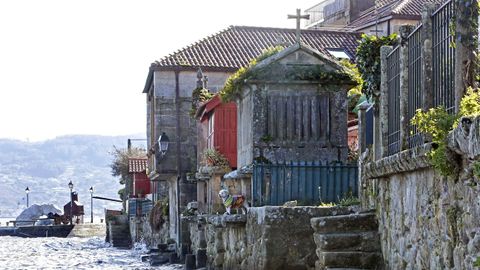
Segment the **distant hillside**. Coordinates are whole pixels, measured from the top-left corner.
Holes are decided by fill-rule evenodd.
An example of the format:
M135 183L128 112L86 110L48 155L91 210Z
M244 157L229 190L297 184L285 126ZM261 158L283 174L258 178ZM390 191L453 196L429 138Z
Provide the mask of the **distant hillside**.
M26 207L25 189L27 185L31 191L29 196L31 204L52 203L63 209L63 205L69 201L69 191L67 183L71 180L74 184L74 190L79 193L80 202L84 204L86 213L90 214L90 196L89 189L92 185L95 190L95 195L118 199L117 191L121 188L117 179L111 176L109 165L112 159L110 153L115 145L118 148L126 148L127 138L142 138L142 135L118 136L71 135L64 136L38 143L34 143L5 139L0 139L0 217L14 217ZM97 217L104 214L104 208L117 209L122 208L120 203L101 201L95 200L94 205L94 212Z

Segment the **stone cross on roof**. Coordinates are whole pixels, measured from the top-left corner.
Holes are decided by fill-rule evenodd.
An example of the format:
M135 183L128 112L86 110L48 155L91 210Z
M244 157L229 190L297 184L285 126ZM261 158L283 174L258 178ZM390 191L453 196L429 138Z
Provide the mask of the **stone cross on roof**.
M296 43L300 43L300 20L303 19L310 19L310 15L309 14L305 15L301 15L301 11L300 9L296 9L296 15L288 15L288 19L296 19Z

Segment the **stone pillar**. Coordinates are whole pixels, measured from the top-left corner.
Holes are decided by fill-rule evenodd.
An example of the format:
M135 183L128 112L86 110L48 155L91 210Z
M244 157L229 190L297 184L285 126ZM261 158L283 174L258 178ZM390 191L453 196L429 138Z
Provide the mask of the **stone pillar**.
M388 155L388 78L387 74L388 68L387 61L387 57L392 50L393 50L393 46L383 46L380 48L381 68L381 74L380 97L380 112L379 116L380 126L380 135L378 139L374 137L374 141L375 149L378 149L378 157L375 153L374 159L377 160Z
M431 17L436 8L436 5L432 3L426 3L422 12L422 43L421 56L423 60L422 68L421 73L422 71L422 107L425 111L433 107L433 71L432 67L433 63L432 56L433 58L432 35L432 19ZM422 134L424 142L431 142L432 139L430 135L426 134Z
M364 103L359 107L358 114L358 150L359 158L366 149L366 128L367 130L366 123L366 110L369 106L365 103Z
M423 103L422 106L425 111L433 107L433 95L432 72L432 22L431 15L435 9L436 5L432 3L426 3L422 12L422 46L421 55L423 60L422 71L422 84L423 88L422 95L422 99Z
M408 37L413 29L413 25L403 25L399 27L400 37L400 55L399 60L400 64L400 151L408 149L408 144L407 140L408 136L408 77L408 54L409 56L408 48Z
M475 80L475 72L477 63L476 56L476 52L478 45L478 1L476 0L469 1L461 0L455 0L455 7L457 14L455 18L456 33L455 40L455 99L456 112L459 112L460 102L466 92L467 87L474 86Z
M366 103L362 103L359 107L358 114L358 150L359 162L358 187L358 191L359 197L363 207L366 205L362 204L365 202L364 196L365 196L364 191L366 188L366 183L362 176L362 172L364 164L363 158L362 154L366 151L366 129L367 131L366 122L366 109L370 106Z

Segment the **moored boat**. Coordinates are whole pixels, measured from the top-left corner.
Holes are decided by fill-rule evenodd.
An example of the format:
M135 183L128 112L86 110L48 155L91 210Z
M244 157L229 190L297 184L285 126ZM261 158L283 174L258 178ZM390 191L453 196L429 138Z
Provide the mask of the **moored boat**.
M35 225L31 226L5 227L0 227L0 236L11 236L32 238L33 237L60 237L64 238L68 236L74 227L76 225L38 225L36 226Z

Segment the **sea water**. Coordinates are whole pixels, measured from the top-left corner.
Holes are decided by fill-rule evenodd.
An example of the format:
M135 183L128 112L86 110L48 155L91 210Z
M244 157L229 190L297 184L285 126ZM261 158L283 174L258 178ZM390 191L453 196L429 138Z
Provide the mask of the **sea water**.
M132 249L118 249L105 242L103 238L96 237L90 238L24 238L5 236L0 238L0 269L62 269L158 269L163 270L182 269L180 265L166 265L159 267L150 267L149 264L141 262L141 255L146 254L148 250L145 245L137 245Z

